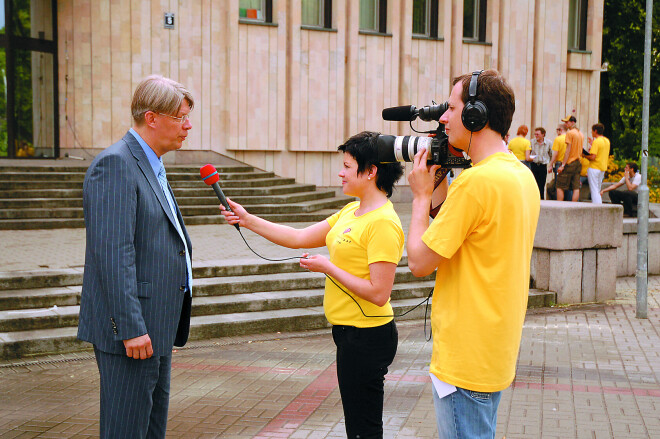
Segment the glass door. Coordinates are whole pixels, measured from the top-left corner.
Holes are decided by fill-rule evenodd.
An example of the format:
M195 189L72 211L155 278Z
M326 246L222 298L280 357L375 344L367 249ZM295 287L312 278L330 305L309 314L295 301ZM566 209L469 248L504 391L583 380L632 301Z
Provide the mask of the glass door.
M55 158L59 156L59 141L57 104L56 0L1 0L4 25L0 39L0 80L5 81L1 84L0 107L0 124L3 128L0 134L0 156L12 158Z

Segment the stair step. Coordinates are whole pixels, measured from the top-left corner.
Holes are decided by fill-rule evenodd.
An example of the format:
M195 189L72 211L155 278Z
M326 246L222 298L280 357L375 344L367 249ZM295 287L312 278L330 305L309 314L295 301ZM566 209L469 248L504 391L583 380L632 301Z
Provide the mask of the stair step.
M89 166L50 166L46 165L12 166L0 166L0 175L19 173L56 173L61 172L80 173L85 174ZM165 165L169 176L170 173L193 173L199 176L200 166L182 165ZM232 172L236 173L243 172L250 172L254 171L254 167L247 165L225 165L223 166L215 166L216 170L220 173Z
M5 220L32 219L55 219L62 218L66 219L73 218L83 218L83 211L82 207L60 207L47 209L37 208L25 208L21 209L17 208L0 210L0 219Z
M81 228L85 227L83 218L70 219L66 218L57 218L53 219L20 219L22 220L14 219L8 220L6 219L0 220L0 230L24 230L47 229L76 228Z
M45 208L82 208L83 204L82 196L77 198L8 198L0 199L0 209L16 209Z
M11 189L0 192L2 199L21 199L44 198L54 199L67 198L77 198L82 199L83 194L82 191L82 185L80 188L74 189L40 189L36 190L30 189Z
M256 312L248 312L191 317L190 340L196 340L242 334L283 331L300 331L325 327L329 326L324 314L322 306L315 307L282 309ZM72 352L92 348L89 344L76 339L77 330L75 326L7 332L0 332L0 359L22 358L37 355ZM420 298L415 298L391 302L396 314L401 313L420 303ZM423 318L425 308L421 306L414 311L400 319Z
M264 291L242 294L234 294L225 296L193 297L192 316L199 316L240 313L247 312L257 313L265 311L294 308L305 308L322 306L323 302L324 289L322 287L313 289L297 289L285 291ZM0 332L9 332L55 328L78 325L79 307L77 303L70 305L55 305L48 307L15 310L15 309L0 311ZM425 297L433 286L433 281L429 280L425 282L415 282L395 285L392 292L392 302L405 299Z
M0 291L0 312L3 310L21 310L41 308L48 308L54 305L58 306L77 305L79 304L82 286L77 285L75 286L66 286L45 288L4 290Z
M227 181L220 185L224 191L227 186L227 188L242 187L255 187L272 186L293 184L296 181L292 178L273 177L271 178L254 178L247 180L233 181ZM208 188L208 186L200 179L193 180L171 181L170 185L174 190L178 188Z
M238 181L256 179L263 179L276 177L273 172L259 171L227 172L224 173L219 171L218 174L220 182L229 181ZM190 181L199 182L206 185L198 172L194 173L174 173L167 171L167 178L171 185L183 181Z
M31 289L82 285L82 280L83 276L82 269L72 269L43 269L35 271L22 271L0 272L0 291L22 289Z

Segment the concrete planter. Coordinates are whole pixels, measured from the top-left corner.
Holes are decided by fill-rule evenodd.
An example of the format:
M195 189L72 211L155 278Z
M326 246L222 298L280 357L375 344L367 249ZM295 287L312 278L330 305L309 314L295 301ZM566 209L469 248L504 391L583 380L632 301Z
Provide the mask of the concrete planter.
M551 201L542 201L539 222L537 229L531 263L531 282L533 287L556 292L558 304L568 304L606 301L614 298L617 273L617 248L622 245L622 207L617 205L594 205L590 203L578 203Z

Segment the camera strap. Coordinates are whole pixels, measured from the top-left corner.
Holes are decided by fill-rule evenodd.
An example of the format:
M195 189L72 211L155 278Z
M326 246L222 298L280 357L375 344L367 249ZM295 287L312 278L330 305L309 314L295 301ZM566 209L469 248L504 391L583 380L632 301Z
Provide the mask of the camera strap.
M447 174L451 171L451 168L440 168L436 170L434 178L434 192L442 181L446 178ZM435 218L441 207L443 203L438 204L434 208L431 201L429 208L429 217Z

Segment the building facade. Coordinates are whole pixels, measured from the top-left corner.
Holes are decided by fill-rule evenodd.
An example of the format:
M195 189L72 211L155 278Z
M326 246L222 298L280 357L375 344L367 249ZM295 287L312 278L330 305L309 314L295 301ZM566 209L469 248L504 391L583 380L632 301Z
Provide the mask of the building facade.
M50 80L56 93L46 102L33 100L33 143L37 142L35 131L52 130L52 144L34 145L35 151L53 151L46 155L93 154L120 138L131 125L130 102L133 89L144 76L157 73L176 79L190 89L196 100L191 119L193 126L185 146L187 150L216 152L298 181L323 186L337 186L341 160L335 149L349 136L365 129L392 134L412 134L409 123L382 121L382 108L410 104L419 107L448 99L452 77L478 69L495 68L508 78L516 94L516 107L511 134L522 124L545 127L551 137L560 118L574 113L583 132L598 120L603 14L603 0L142 0L4 0L6 22L13 21L17 5L30 11L34 23L49 10L57 18L52 26L55 49L50 66L31 62L33 88ZM8 58L14 58L16 39L3 32L0 39ZM9 156L16 156L16 135L6 147ZM434 123L413 122L418 130L435 129ZM5 113L15 112L7 98ZM30 38L39 41L37 25ZM17 118L5 118L6 123L17 124Z

